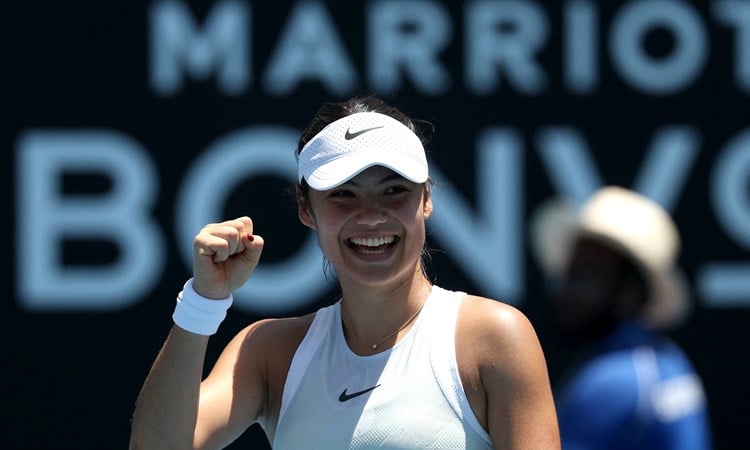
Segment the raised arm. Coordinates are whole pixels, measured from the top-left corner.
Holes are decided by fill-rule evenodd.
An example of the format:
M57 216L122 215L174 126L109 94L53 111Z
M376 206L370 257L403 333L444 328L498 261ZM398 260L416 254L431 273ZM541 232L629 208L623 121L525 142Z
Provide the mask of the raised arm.
M130 449L209 448L219 447L228 436L239 433L236 429L242 419L256 417L263 403L263 382L260 366L247 357L242 364L237 364L246 340L253 332L252 326L243 331L228 345L207 380L201 384L206 349L209 337L216 329L206 331L206 326L214 317L202 317L201 308L215 309L246 281L258 263L263 246L262 237L253 235L253 223L248 217L205 226L196 237L194 243L194 277L183 292L183 304L191 294L197 307L183 316L172 329L153 365L138 398L133 418ZM232 381L237 370L243 371L245 394L249 394L241 409L232 401L235 393Z

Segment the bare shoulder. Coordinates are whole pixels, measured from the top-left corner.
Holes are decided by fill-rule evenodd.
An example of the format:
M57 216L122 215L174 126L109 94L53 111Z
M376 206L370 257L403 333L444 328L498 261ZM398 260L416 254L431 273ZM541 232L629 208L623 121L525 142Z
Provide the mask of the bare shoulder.
M239 340L244 345L255 345L273 343L273 348L267 348L264 350L278 350L279 346L291 345L296 347L301 341L315 317L315 312L304 316L285 318L271 318L260 320L249 325L239 332L234 340Z
M237 371L244 367L250 370L266 369L275 361L282 360L286 357L291 358L305 335L315 315L314 313L308 315L290 318L277 318L260 320L249 325L236 334L225 348L218 363L229 362Z
M227 347L227 351L235 351L237 364L261 365L266 374L270 383L274 377L285 376L294 353L306 334L315 316L314 312L305 316L286 318L273 318L261 320L249 325L239 332Z
M299 317L266 319L252 323L237 333L223 351L205 385L210 386L214 383L218 386L229 384L239 398L259 398L258 404L248 413L253 418L263 415L273 417L278 413L283 388L290 365L296 351L315 317L315 313Z
M465 387L470 398L479 398L483 403L489 381L507 380L517 378L519 369L532 365L537 366L544 363L540 345L534 328L526 316L514 306L498 301L483 297L468 295L463 300L459 312L456 331L456 357Z
M545 358L534 328L526 316L519 310L511 305L478 296L466 296L459 312L456 336L456 355L465 391L475 415L489 433L495 448L560 449L559 436Z
M284 319L267 319L256 322L246 327L236 334L222 352L208 376L201 384L201 390L198 423L202 424L203 435L222 443L261 417L272 419L276 416L280 403L281 394L288 370L295 352L313 320L314 314L306 316ZM241 398L241 402L233 401Z
M489 345L493 350L493 354L504 350L509 352L521 350L527 345L538 346L536 333L528 318L519 310L513 306L499 301L479 296L467 295L464 299L460 312L458 325L463 337L470 340L470 345L485 348Z

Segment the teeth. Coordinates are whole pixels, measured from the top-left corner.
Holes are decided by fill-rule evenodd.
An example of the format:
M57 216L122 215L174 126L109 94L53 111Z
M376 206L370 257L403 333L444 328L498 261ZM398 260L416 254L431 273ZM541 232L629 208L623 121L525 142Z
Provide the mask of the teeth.
M389 244L395 241L395 236L392 235L388 236L384 236L372 238L367 237L354 237L350 239L352 243L359 246L374 247L378 247L384 245Z

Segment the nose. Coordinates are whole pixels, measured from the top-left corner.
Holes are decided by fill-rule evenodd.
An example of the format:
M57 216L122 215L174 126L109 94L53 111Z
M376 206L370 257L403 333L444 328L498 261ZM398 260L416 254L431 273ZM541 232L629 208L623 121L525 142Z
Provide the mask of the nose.
M357 212L356 219L357 223L361 225L374 226L387 222L388 218L386 211L381 205L373 201L364 201Z

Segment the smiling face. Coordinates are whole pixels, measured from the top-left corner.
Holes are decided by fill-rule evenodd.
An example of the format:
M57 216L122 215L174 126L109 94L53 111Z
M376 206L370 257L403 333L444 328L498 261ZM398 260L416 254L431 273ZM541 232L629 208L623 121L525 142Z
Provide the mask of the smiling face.
M387 168L376 166L367 169L342 185L327 191L310 190L306 198L300 202L299 213L300 220L309 227L316 230L320 245L326 257L335 268L341 280L373 285L408 277L421 272L420 256L425 240L425 222L432 212L432 202L425 185L411 182Z

